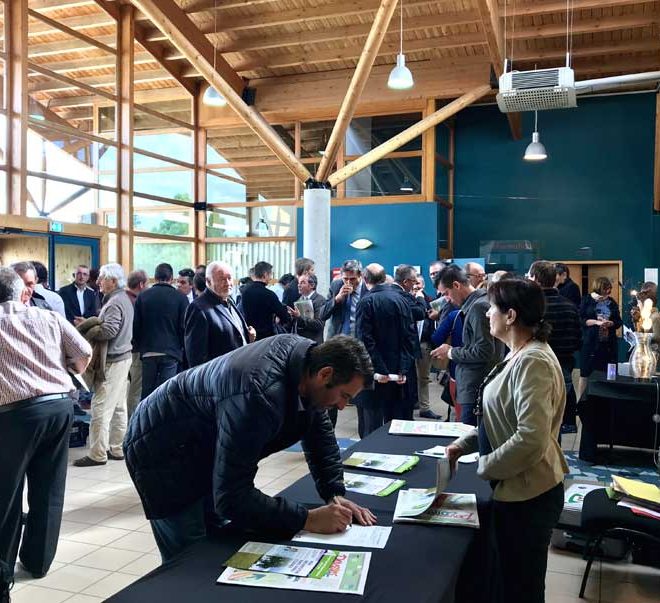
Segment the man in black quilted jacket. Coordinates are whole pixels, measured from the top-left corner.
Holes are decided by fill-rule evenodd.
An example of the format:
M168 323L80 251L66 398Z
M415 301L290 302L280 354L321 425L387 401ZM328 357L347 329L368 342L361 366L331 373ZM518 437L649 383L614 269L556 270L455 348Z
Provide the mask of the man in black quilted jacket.
M372 525L376 521L372 513L346 499L339 450L326 409L342 408L373 381L373 367L362 343L350 337L338 336L318 345L306 338L286 334L268 338L240 348L178 375L159 387L141 403L131 420L124 444L126 462L153 530L164 562L206 534L210 510L217 519L266 534L290 536L302 529L319 533L341 532L354 520L361 524ZM258 461L301 441L317 491L327 505L311 510L281 497L269 497L254 486Z

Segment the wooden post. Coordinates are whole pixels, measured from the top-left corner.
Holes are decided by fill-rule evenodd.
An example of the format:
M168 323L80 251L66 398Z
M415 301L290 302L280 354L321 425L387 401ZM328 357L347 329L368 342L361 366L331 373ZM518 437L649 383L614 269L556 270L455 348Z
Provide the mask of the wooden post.
M452 258L454 254L454 234L455 200L455 123L448 124L449 138L448 152L451 165L447 167L448 171L448 199L450 206L448 209L448 231L447 246Z
M27 195L27 163L26 159L27 147L28 85L27 71L28 51L28 27L27 0L6 0L5 5L5 29L7 33L6 89L7 95L7 147L6 152L7 174L7 212L14 215L26 215Z
M193 105L194 145L194 163L195 167L194 178L194 202L199 203L207 203L207 175L206 171L207 159L207 132L205 128L200 127L199 119L201 99L201 86L198 86L197 93L192 100ZM194 215L194 235L195 241L193 258L195 266L206 263L206 220L207 214L206 210L195 210Z
M214 61L215 48L173 0L132 0L133 4L152 21L155 26L163 33L201 75L213 87L226 99L227 103L294 175L303 181L313 178L310 173L272 127L254 107L246 104L237 90L243 86L242 81L221 56Z
M441 123L492 91L489 85L482 85L466 93L397 135L368 152L328 177L328 182L333 187L353 176L363 169L382 159L387 155L423 133L430 128Z
M381 0L380 6L376 15L354 73L343 101L318 169L316 173L316 181L324 182L331 170L342 142L343 138L352 118L376 57L388 28L398 0Z
M655 134L655 147L654 170L654 210L660 212L660 94L656 94Z
M435 174L436 164L435 160L436 148L436 135L435 126L424 131L422 145L423 150L422 161L422 195L426 201L433 201L435 194ZM424 118L434 113L436 109L436 100L433 98L427 100Z
M301 137L301 133L302 125L300 121L296 121L294 125L294 150L296 157L300 159L302 154ZM297 202L301 201L302 189L300 180L297 177L294 182L294 197Z
M134 33L135 9L131 4L121 5L117 27L117 87L118 101L116 127L119 146L117 155L118 183L117 232L117 259L127 273L132 270L133 260L133 132L134 90L133 80L134 68Z

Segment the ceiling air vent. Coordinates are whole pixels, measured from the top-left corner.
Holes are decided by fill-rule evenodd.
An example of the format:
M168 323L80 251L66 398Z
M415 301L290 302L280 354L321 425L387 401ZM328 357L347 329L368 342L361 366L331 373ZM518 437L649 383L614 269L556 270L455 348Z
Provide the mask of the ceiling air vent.
M556 68L530 71L516 71L504 73L499 80L499 91L497 95L497 100L500 110L505 113L555 109L577 107L573 68L566 67Z

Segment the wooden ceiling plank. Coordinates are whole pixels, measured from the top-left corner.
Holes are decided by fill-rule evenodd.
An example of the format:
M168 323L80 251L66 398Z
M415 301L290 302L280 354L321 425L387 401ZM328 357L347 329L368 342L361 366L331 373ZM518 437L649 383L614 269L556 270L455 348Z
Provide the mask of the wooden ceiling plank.
M334 187L404 145L422 134L429 128L434 127L443 122L486 95L492 92L490 85L481 85L471 90L415 124L360 157L337 171L328 178L328 182Z
M349 86L341 106L315 177L317 181L324 182L333 166L346 131L354 114L360 97L368 79L374 62L377 56L395 10L397 6L398 0L382 0Z
M504 37L500 24L500 20L496 0L477 0L477 6L481 19L482 28L485 34L492 66L498 79L502 74L505 55L504 42ZM520 140L522 136L522 132L521 117L519 113L507 113L506 117L509 123L512 136L514 140Z
M277 133L255 108L246 104L242 99L243 81L222 57L218 57L215 49L207 39L195 26L181 9L171 0L132 0L133 4L146 14L157 27L167 34L172 43L183 53L191 64L198 69L206 81L225 97L229 106L243 119L295 176L304 181L311 179L311 174Z
M196 83L182 76L181 72L185 66L176 64L166 59L166 55L168 51L167 45L147 40L147 33L144 26L134 21L134 37L137 42L143 46L145 50L151 54L154 58L192 97L196 91ZM119 19L120 9L116 5L105 0L94 0L98 5L111 16L117 20Z
M555 0L542 3L513 4L507 8L507 16L533 16L546 14L559 13L565 14L566 10L566 0ZM625 6L638 5L646 3L655 3L655 0L573 0L572 6L574 11L578 11L588 9L599 9L611 7L617 8Z

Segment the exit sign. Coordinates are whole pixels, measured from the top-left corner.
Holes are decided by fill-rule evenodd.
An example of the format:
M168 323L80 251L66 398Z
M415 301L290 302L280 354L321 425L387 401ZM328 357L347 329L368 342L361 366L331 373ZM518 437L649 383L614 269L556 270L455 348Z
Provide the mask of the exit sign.
M49 227L50 232L59 233L63 232L63 227L62 223L58 222L51 221Z

